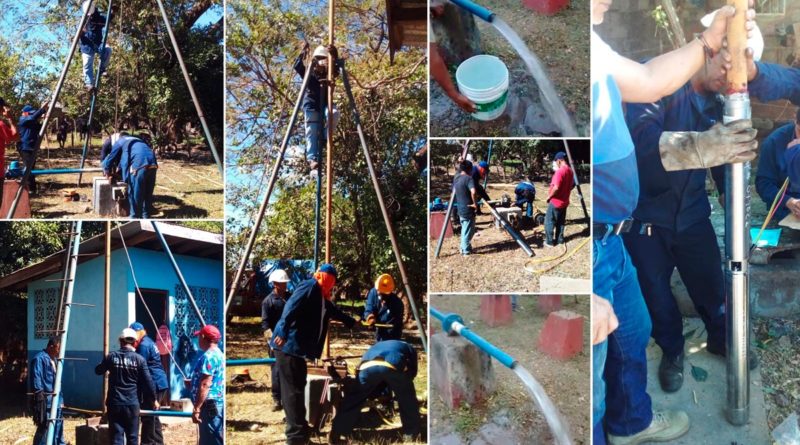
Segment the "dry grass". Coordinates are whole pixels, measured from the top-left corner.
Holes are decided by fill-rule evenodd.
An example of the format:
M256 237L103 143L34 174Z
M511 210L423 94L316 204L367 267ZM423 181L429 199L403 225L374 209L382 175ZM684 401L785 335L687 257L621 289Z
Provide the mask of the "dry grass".
M431 299L432 306L446 313L452 312L461 315L469 328L512 356L538 380L569 425L571 436L575 444L589 444L591 428L590 415L590 389L589 302L586 296L563 296L563 307L585 317L583 336L584 340L583 350L570 360L556 360L538 350L535 345L546 318L536 310L536 296L521 295L518 302L519 306L511 325L491 328L480 320L480 298L476 295L464 295L450 296L434 295ZM431 435L434 442L437 435L457 432L465 444L483 424L492 420L495 415L502 413L512 420L515 434L522 443L552 443L552 437L546 422L516 374L494 361L497 389L485 403L456 411L449 410L431 387ZM434 326L439 333L442 326L438 322Z
M284 412L271 412L272 401L269 389L271 384L268 366L256 366L247 368L255 382L244 388L237 388L229 383L227 388L226 401L227 432L226 443L233 445L244 444L276 445L285 443L284 426ZM266 356L265 341L261 336L259 317L235 317L227 326L226 341L226 357L231 358L249 358ZM426 443L425 439L419 442L403 442L398 428L383 424L375 414L362 411L362 418L354 433L354 443L401 444ZM331 325L331 356L362 355L373 343L372 333L368 331L350 331L340 326ZM419 355L419 372L414 382L418 399L423 400L422 407L427 407L427 357L422 350L417 331L413 328L404 330L404 338L417 346ZM313 443L326 443L326 437L330 427L329 423L324 426L322 431L311 436ZM244 371L244 366L226 369L228 381L236 374ZM357 365L359 359L347 359L349 367ZM400 425L399 415L391 421ZM423 414L423 425L427 424L427 415Z
M437 239L429 239L430 289L435 292L517 292L526 293L539 291L539 279L541 275L569 278L590 279L591 243L585 242L590 236L577 193L572 192L565 230L566 246L543 247L543 227L523 227L520 232L535 253L530 259L505 230L494 228L494 219L486 209L476 220L477 230L472 242L474 254L466 257L461 256L459 246L460 240L459 233L445 239L438 259L434 255ZM516 184L500 183L490 183L486 191L492 199L500 199L504 193L514 198L513 190ZM441 177L431 180L431 196L449 196L450 179ZM542 212L546 212L546 204L540 199L548 193L545 185L536 183L537 195L536 207ZM581 184L587 206L591 213L591 184ZM535 270L547 269L554 264L558 265L543 273L533 273L526 270L526 266ZM555 259L571 251L572 255L565 259ZM553 262L530 263L552 258Z
M223 184L216 166L199 146L195 151L194 161L159 157L159 167L154 199L157 210L162 213L157 218L170 219L223 219ZM78 218L90 219L100 217L92 211L92 177L101 176L100 172L83 174L82 187L77 187L78 175L47 175L37 177L39 195L31 197L31 207L32 217L45 219ZM41 150L36 169L67 168L79 168L82 146L59 149ZM66 189L74 189L87 200L64 202L61 192ZM91 150L86 163L86 168L95 168L100 166L97 160L99 149ZM100 140L94 141L95 147L99 146ZM13 159L17 153L8 153Z

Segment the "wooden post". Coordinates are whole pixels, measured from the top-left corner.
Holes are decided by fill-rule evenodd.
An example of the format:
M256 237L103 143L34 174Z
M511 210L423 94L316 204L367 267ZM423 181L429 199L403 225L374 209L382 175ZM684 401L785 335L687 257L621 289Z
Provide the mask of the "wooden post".
M687 44L686 39L672 0L662 0L662 5L666 13L672 33L672 42L675 50Z

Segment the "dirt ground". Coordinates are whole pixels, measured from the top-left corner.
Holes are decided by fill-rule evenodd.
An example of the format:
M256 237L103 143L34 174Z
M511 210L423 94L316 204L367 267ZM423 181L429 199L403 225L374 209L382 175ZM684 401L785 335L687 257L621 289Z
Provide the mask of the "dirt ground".
M484 215L476 217L476 233L472 241L474 253L466 258L460 254L460 238L458 232L444 240L439 259L434 256L437 239L429 239L430 289L435 292L536 292L540 289L539 280L542 275L566 278L590 279L590 265L591 245L588 241L590 236L577 192L573 191L565 229L565 246L544 247L543 226L533 227L529 224L521 226L520 232L534 252L534 257L529 257L505 230L494 228L494 219L484 206ZM451 177L439 176L431 179L430 197L440 196L444 200L449 199ZM499 199L507 193L513 201L515 183L489 183L487 192L493 200ZM543 215L548 205L542 200L546 197L548 184L536 180L535 186L537 190L535 206ZM588 210L591 215L591 184L585 182L581 187ZM542 272L535 273L527 271L525 267Z
M169 219L196 218L209 219L223 219L223 184L217 169L206 147L197 147L193 152L192 162L186 159L185 152L180 155L159 156L158 160L159 166L154 197L158 218ZM37 180L39 195L31 197L32 217L45 219L78 218L90 219L100 217L92 211L93 203L92 178L103 173L87 173L83 175L82 187L76 187L78 178L77 174L39 176ZM79 168L82 145L74 147L68 147L64 150L42 148L37 163L36 169L64 168ZM100 167L98 159L101 139L95 138L86 163L87 169ZM75 189L81 196L81 201L64 202L62 191L66 189ZM6 163L18 158L16 151L8 153ZM50 147L56 146L54 142L49 142Z
M36 428L29 416L20 415L24 410L24 401L11 401L4 399L0 401L0 443L10 445L32 444ZM165 444L172 445L194 445L197 440L197 427L187 419L169 419L169 424L164 426L163 431ZM69 444L76 444L75 428L86 423L83 417L65 414L64 427L64 439Z
M589 31L586 25L589 21L589 2L585 0L575 0L564 10L552 16L538 14L516 2L504 0L489 0L480 3L494 12L517 32L529 48L541 61L561 100L574 122L579 136L589 136L590 129L589 122ZM485 122L477 121L455 106L435 82L431 81L430 109L431 137L475 136L488 137L558 135L558 129L550 120L542 106L537 85L519 56L502 35L489 24L481 20L477 20L483 52L499 57L508 65L510 75L509 102L505 113L493 121ZM453 77L457 67L450 67Z
M226 443L231 445L248 444L273 445L285 443L283 411L271 412L272 402L269 390L271 384L268 366L227 367L226 419L227 429ZM234 317L231 323L227 323L226 346L226 357L231 358L245 358L262 357L266 355L265 340L261 337L260 317ZM427 444L427 438L423 437L417 442L402 442L399 413L391 421L394 425L385 424L376 413L363 408L361 419L354 432L353 443L388 444ZM332 325L331 344L331 356L362 355L374 342L374 332L365 330L351 331L340 325ZM417 349L419 360L419 372L414 381L417 396L421 403L422 425L427 425L427 356L423 351L416 326L413 322L404 329L404 340L413 343ZM230 383L230 379L237 374L243 373L247 369L253 381L244 386ZM330 427L329 421L320 432L312 435L312 443L326 443ZM349 369L356 366L360 359L347 359Z
M480 299L478 295L436 296L431 297L431 306L445 313L453 312L459 314L469 328L512 356L539 381L568 424L574 444L590 444L590 389L589 302L587 296L563 296L563 308L576 312L584 317L584 349L571 359L563 361L554 359L541 352L534 345L547 317L536 309L536 295L520 295L513 323L509 326L490 328L480 320ZM552 437L546 422L516 374L494 361L497 389L485 404L465 407L457 411L449 411L431 387L431 443L469 443L474 440L477 432L486 422L497 422L498 417L508 419L509 428L513 430L520 443L533 444L552 444ZM434 330L441 333L441 323L433 321ZM444 436L449 436L449 440L443 441ZM472 443L485 443L478 440ZM454 434L458 439L453 441Z

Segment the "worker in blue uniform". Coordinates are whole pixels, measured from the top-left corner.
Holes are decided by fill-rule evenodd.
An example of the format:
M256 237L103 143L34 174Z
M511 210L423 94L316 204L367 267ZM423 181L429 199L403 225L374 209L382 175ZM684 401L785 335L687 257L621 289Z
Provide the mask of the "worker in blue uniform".
M306 419L306 410L304 395L307 376L307 359L317 359L321 357L330 319L342 321L349 329L355 325L356 320L343 312L333 303L333 289L337 280L337 272L332 264L322 264L312 278L298 284L285 306L281 318L274 329L271 345L274 350L281 386L281 397L286 419L286 428L287 444L307 444L310 437L310 429Z
M376 330L376 342L380 342L386 340L400 340L402 335L403 326L404 310L403 304L399 297L394 293L395 288L395 284L391 275L387 274L381 274L375 282L375 287L370 290L368 294L363 317L367 324L372 324L376 323L390 325L392 327L378 327Z
M113 445L138 444L139 435L140 409L139 394L144 393L145 397L155 399L155 386L152 379L145 359L136 352L134 345L137 340L136 332L129 328L124 328L119 337L120 349L109 353L95 369L97 375L109 373L106 403L109 428L109 443ZM154 408L158 410L160 402L154 401Z
M267 340L268 357L275 358L274 350L269 346L269 341L272 337L272 333L281 317L288 297L287 289L288 284L291 280L285 270L281 269L276 269L269 275L269 282L273 287L272 292L262 300L262 320L261 325L264 336ZM271 393L273 400L273 411L279 411L283 409L281 398L279 370L277 366L271 366ZM260 273L260 269L256 269L256 274Z
M24 106L18 122L19 140L18 146L20 155L22 159L26 169L33 169L36 152L39 146L39 134L41 130L41 124L40 119L45 113L48 106L46 101L38 110L29 104ZM34 175L29 175L28 186L29 191L32 195L37 193L36 181Z
M757 192L768 208L771 206L788 175L785 156L790 144L800 137L800 109L798 109L794 122L785 125L775 130L762 142L761 146L755 183ZM777 205L773 219L775 223L779 222L791 212L800 218L800 181L796 180L790 181L785 194Z
M135 331L137 335L137 341L134 345L137 353L144 358L147 364L148 370L154 383L156 391L155 398L148 398L144 392L140 392L140 403L143 408L151 410L155 409L155 401L161 403L164 399L168 392L169 386L166 374L162 366L161 357L155 343L148 335L143 325L137 321L128 326ZM155 416L147 416L142 418L141 423L141 445L163 445L164 443L161 424L159 418Z
M682 317L670 285L671 272L677 268L708 333L707 351L725 357L724 280L717 238L710 220L710 205L705 189L707 169L674 170L662 157L665 141L691 140L696 147L703 147L705 143L722 142L728 137L720 133L724 104L720 95L727 83L724 67L726 52L721 52L714 57L681 88L671 95L651 104L628 104L626 118L635 146L640 192L631 230L622 237L631 256L652 321L652 336L663 352L659 368L659 381L664 392L674 392L681 388L683 380L684 342ZM750 51L749 70L749 95L765 102L781 98L800 99L800 71L753 61ZM724 165L711 169L718 189L724 188ZM712 155L705 150L692 150L691 156ZM700 165L712 165L711 159L702 161ZM758 363L752 354L751 367Z
M516 199L515 206L519 207L526 210L526 216L529 218L533 217L534 203L536 190L534 186L531 182L526 180L520 183L516 186L514 191Z
M153 197L156 181L156 174L158 166L155 154L149 144L145 142L148 136L143 134L138 137L126 136L120 136L113 145L111 151L102 162L102 166L105 176L111 178L116 168L120 167L122 180L128 185L128 198L130 206L130 219L147 219L154 215Z
M344 399L338 408L336 417L334 418L329 439L329 444L348 443L340 437L350 434L361 416L361 408L366 400L382 387L387 386L397 398L402 425L403 442L412 442L421 430L419 407L413 381L418 372L417 353L410 344L396 340L388 340L375 343L362 357L354 385L348 389Z
M311 53L309 43L304 40L302 44L302 49L294 64L294 69L301 78L305 77L306 69L312 68L302 100L302 107L305 121L306 157L310 170L311 178L317 177L321 152L322 143L329 122L334 130L340 113L334 106L327 103L327 91L326 82L328 71L327 65L329 56L332 56L334 61L338 59L338 52L335 46L331 45L327 46L319 45ZM338 75L338 68L335 68L334 75Z
M89 17L80 38L80 48L82 59L82 67L86 92L93 92L95 83L94 68L94 59L97 54L100 60L99 72L101 76L106 72L112 50L107 44L104 48L100 48L102 41L105 25L107 17L95 5L91 5L92 10L89 13ZM85 14L91 3L89 0L85 0L82 5L82 9Z
M31 363L30 382L34 400L33 411L33 419L36 429L33 441L33 445L46 445L49 416L53 401L53 396L60 342L57 337L53 337L48 340L46 348L35 355ZM56 414L54 434L54 445L65 445L63 434L63 423L61 411L62 402L60 397L58 401L59 406Z

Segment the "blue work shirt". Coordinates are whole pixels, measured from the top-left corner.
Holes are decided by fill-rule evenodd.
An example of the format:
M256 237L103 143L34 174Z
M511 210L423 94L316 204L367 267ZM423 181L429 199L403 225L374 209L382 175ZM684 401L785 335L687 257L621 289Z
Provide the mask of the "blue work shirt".
M40 130L41 130L41 124L39 121L40 117L46 112L46 108L42 108L26 116L21 116L18 121L19 143L20 150L25 151L33 151L37 148L37 144Z
M758 168L755 183L758 194L767 207L771 206L784 182L787 178L789 171L787 167L787 162L790 151L786 148L790 142L795 139L795 123L791 122L773 131L761 144L758 163ZM791 179L784 198L778 203L773 219L778 222L789 214L789 210L785 205L789 198L800 199L800 178Z
M149 145L140 139L130 136L122 136L112 147L111 151L102 162L102 167L106 176L118 166L122 174L122 180L127 182L131 175L131 170L138 170L147 166L153 166L157 165L155 154Z
M161 362L161 357L154 341L147 336L142 338L142 339L136 349L136 352L145 359L147 366L156 389L156 391L161 391L169 388L167 378Z
M392 328L377 328L377 335L378 341L392 339L400 339L402 334L404 311L403 303L395 293L385 294L379 295L376 288L372 288L367 295L367 300L365 305L364 318L365 320L369 315L374 314L376 323L383 324L391 324Z
M31 362L31 372L30 376L31 388L34 392L42 391L47 394L47 405L50 406L52 395L48 395L53 392L56 372L56 363L44 349L35 355Z
M339 320L349 327L355 325L355 320L343 312L333 303L323 297L322 290L316 280L312 278L299 283L286 303L282 315L275 328L270 343L273 348L293 356L309 359L317 359L321 356L330 318L331 319ZM276 337L280 337L286 342L279 348L274 342Z
M417 354L414 348L409 344L405 342L397 340L381 341L370 347L362 357L362 363L373 360L380 359L392 365L396 370L405 374L411 378L416 377L418 371Z
M105 26L106 16L100 12L100 10L96 8L90 16L85 26L84 31L81 35L80 40L80 49L83 54L90 54L99 52L99 48L102 42L103 30Z
M529 182L522 182L516 186L514 191L516 198L515 206L521 206L527 203L533 203L535 199L535 186Z
M110 153L112 148L112 144L110 136L109 138L105 138L101 146L100 156L99 158L101 162L101 164Z
M591 38L591 81L593 114L592 131L594 137L593 160L593 189L594 223L614 224L630 217L635 209L639 193L639 184L634 147L623 113L621 93L611 72L609 63L619 57L592 29Z
M145 360L142 356L136 353L132 347L123 347L116 351L111 351L95 369L95 373L100 376L109 371L109 383L106 406L139 406L139 392L149 395L152 399L156 399L156 390Z
M225 379L224 362L224 355L218 347L214 346L205 351L196 361L192 374L192 401L196 402L198 391L200 387L200 380L202 376L212 376L211 385L207 395L206 400L213 400L221 404L224 400L225 388L224 383Z
M327 91L323 92L320 80L313 71L309 77L302 101L302 108L304 112L311 112L313 111L320 112L327 107ZM305 78L306 68L302 53L295 59L294 70L299 74L301 78Z
M633 215L637 220L679 232L692 226L710 216L711 208L705 188L707 169L696 169L666 172L660 158L659 141L664 131L692 131L703 132L722 120L724 109L723 97L716 93L699 93L695 91L690 81L673 94L651 104L628 104L626 119L635 145L640 191L638 203ZM771 64L757 63L759 74L749 85L750 95L763 101L773 100L784 97L799 98L800 84L793 86L789 84L796 74L790 69ZM724 193L724 165L710 169L719 193ZM800 83L800 77L793 80Z

